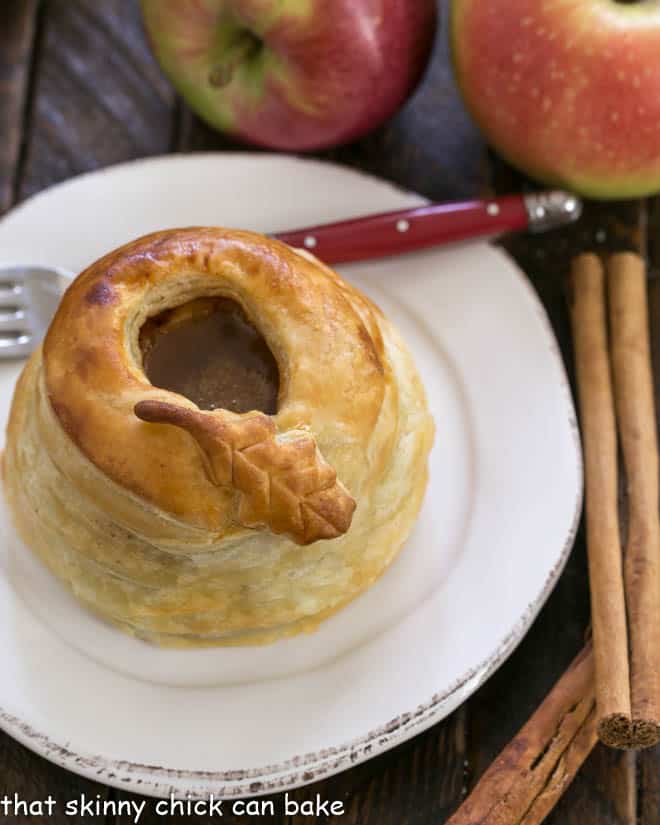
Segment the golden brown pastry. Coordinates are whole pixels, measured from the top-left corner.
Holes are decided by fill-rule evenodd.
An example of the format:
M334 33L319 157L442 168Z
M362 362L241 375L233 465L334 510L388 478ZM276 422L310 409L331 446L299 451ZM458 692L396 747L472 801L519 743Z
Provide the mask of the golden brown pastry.
M310 255L253 233L196 227L152 234L109 254L81 274L67 290L42 347L29 360L17 385L9 424L4 466L6 496L23 539L86 606L138 637L165 645L258 644L314 627L373 583L391 562L412 528L424 493L433 426L417 371L397 332L371 301Z

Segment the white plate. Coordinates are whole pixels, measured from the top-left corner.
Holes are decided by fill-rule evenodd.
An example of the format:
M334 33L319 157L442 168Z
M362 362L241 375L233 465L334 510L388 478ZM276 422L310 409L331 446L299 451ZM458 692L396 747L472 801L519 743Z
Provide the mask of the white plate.
M483 242L347 268L341 270L382 305L404 332L425 381L438 430L426 500L416 529L396 562L372 589L313 633L263 648L163 651L126 637L86 614L16 540L4 512L0 513L0 724L12 736L51 760L93 779L155 795L250 795L289 788L329 775L387 749L443 718L465 699L504 661L527 630L561 571L571 545L581 502L581 463L572 402L562 363L547 318L528 282L505 255ZM213 154L150 159L79 177L33 198L0 222L0 261L57 264L77 271L113 247L148 231L181 225L216 224L268 231L416 204L420 199L361 173L315 161L268 155ZM0 366L0 417L5 421L19 364Z

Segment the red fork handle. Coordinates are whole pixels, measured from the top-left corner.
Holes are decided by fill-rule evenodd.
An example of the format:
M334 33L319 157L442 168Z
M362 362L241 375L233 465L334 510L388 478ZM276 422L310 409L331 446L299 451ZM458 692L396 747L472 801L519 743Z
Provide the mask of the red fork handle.
M477 237L498 235L507 232L532 228L540 230L570 222L579 216L581 204L574 196L560 192L516 195L490 199L429 205L341 221L335 223L278 233L273 236L295 247L306 248L320 259L330 264L379 258Z

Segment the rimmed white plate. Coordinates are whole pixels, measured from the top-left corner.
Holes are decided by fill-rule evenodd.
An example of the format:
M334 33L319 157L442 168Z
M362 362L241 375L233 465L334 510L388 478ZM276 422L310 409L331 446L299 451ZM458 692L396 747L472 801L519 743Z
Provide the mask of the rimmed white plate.
M556 581L571 547L581 502L581 462L572 401L559 353L544 311L524 276L503 253L482 242L346 268L341 271L380 303L400 327L418 361L438 427L428 491L417 527L397 561L374 587L314 633L263 648L163 651L126 637L86 614L32 557L14 535L4 510L0 521L0 725L16 739L55 762L94 779L149 794L244 796L291 788L341 770L397 744L444 717L463 701L503 662L523 636ZM212 154L166 157L131 163L71 180L31 199L0 222L0 262L53 263L76 271L115 246L149 231L173 226L213 224L270 231L407 206L420 200L370 176L322 162L261 154ZM0 416L4 425L19 364L0 364Z

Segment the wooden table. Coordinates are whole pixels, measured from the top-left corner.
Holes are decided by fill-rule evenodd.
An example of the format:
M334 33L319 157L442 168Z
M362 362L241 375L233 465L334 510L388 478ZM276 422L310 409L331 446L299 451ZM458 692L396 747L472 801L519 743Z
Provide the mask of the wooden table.
M142 33L136 0L4 0L0 6L0 212L45 187L80 172L151 154L214 149L233 150L239 145L205 128L174 94L150 56ZM311 799L316 794L344 801L347 813L332 820L347 825L442 824L496 754L521 725L582 644L589 618L584 539L580 532L573 555L550 600L517 651L477 694L443 722L390 752L332 778L295 792L296 799ZM528 184L489 154L457 101L442 34L426 79L411 103L387 125L360 142L319 155L375 173L436 200L467 197L486 191L512 192ZM564 296L564 276L572 253L585 249L635 248L647 254L653 277L660 271L660 199L588 206L586 217L572 229L541 238L515 237L504 244L532 279L549 313L571 373L570 338ZM658 825L660 821L660 749L639 754L614 752L598 746L548 822L566 825ZM61 801L83 793L118 798L121 792L78 778L32 754L5 735L0 735L0 795L18 793L25 799L40 799L51 793ZM660 376L660 280L651 278L656 374ZM159 821L150 805L140 822ZM75 823L60 810L50 821Z

